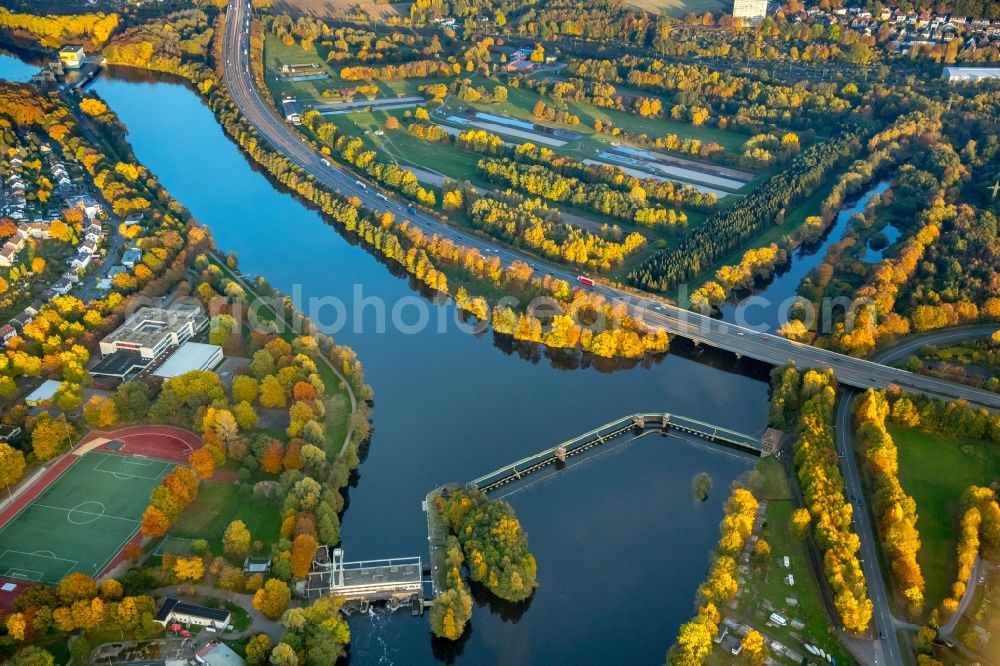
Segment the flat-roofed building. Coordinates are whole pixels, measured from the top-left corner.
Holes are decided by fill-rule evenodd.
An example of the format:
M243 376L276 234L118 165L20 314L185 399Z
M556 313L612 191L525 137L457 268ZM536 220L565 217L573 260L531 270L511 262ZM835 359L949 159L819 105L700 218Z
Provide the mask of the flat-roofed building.
M141 358L151 360L157 358L171 347L178 346L185 342L207 326L208 320L201 308L193 305L181 305L167 309L150 307L144 308L129 317L127 321L100 342L100 351L104 357L120 351L129 351L138 352Z
M60 49L59 54L59 58L64 67L75 69L82 67L85 61L85 52L83 46L76 44L67 44Z
M153 372L154 376L168 379L194 370L209 370L217 366L224 359L221 346L188 341L184 343L158 368Z
M1000 79L1000 67L944 67L944 77L949 83L956 82L974 82L992 79Z
M733 7L733 17L738 18L752 20L761 19L765 18L767 14L768 0L734 0Z

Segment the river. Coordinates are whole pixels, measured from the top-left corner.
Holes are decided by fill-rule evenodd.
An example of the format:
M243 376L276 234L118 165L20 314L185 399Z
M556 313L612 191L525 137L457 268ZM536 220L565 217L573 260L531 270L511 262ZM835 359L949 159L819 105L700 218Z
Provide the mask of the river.
M883 192L890 186L886 180L866 191L854 201L842 207L832 225L818 242L801 245L793 251L790 264L779 270L771 279L748 295L738 299L727 301L721 309L722 318L726 321L774 332L787 321L790 309L794 304L799 286L804 278L823 261L829 247L841 241L854 213L863 213L872 196ZM883 254L878 250L876 260ZM876 254L874 250L869 249L867 253ZM865 261L870 261L866 255Z
M675 412L747 432L760 433L767 422L767 387L761 367L739 365L727 356L692 350L706 362L674 353L616 372L611 364L554 362L537 348L514 346L487 333L471 336L452 323L442 333L433 326L411 331L392 325L377 331L376 306L369 303L364 315L333 335L357 351L376 394L372 440L350 490L341 536L348 560L427 555L426 525L420 502L429 490L447 481L464 481L628 413L642 410ZM612 448L541 483L529 485L509 497L525 527L538 562L540 587L530 602L516 609L478 599L469 631L460 643L447 646L431 640L427 621L401 613L351 618L353 664L485 663L607 663L626 657L630 664L659 664L682 622L692 617L695 589L704 578L729 484L752 466L752 458L666 438L644 437L629 445ZM358 304L357 291L391 309L403 305L407 323L413 323L422 308L453 323L456 312L450 303L433 305L366 251L346 241L317 214L275 188L247 162L194 93L182 85L132 75L125 78L102 77L93 87L123 119L136 154L214 235L221 250L237 252L243 271L263 275L285 294L342 299L350 311ZM709 471L716 490L706 503L694 503L691 486L694 474ZM0 77L10 63L0 59Z

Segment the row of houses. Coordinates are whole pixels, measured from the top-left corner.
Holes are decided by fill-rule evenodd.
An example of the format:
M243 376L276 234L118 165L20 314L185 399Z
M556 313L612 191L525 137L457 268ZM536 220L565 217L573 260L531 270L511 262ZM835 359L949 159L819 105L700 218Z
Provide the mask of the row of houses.
M102 227L98 222L92 221L84 228L84 236L77 248L77 254L69 261L69 269L42 294L40 298L25 309L0 328L0 344L6 345L11 338L22 334L24 327L31 323L45 304L53 298L69 293L80 280L80 272L90 266L99 250L104 234ZM33 223L19 228L14 240L8 242L0 252L0 265L13 265L5 262L9 252L14 259L29 237L40 239L49 238L49 225L45 223Z
M980 19L944 13L906 11L899 9L884 9L876 15L862 7L826 9L814 6L802 13L809 20L827 25L839 24L865 35L874 35L890 45L891 49L901 53L907 53L915 47L932 47L958 40L962 48L972 49L990 47L1000 40L1000 20Z

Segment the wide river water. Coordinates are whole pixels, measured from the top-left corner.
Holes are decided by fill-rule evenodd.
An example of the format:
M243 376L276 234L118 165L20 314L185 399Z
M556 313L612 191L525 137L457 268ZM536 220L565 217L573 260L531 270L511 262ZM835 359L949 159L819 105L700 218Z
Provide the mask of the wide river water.
M415 332L390 325L380 332L373 304L333 336L357 350L375 394L372 441L351 489L340 535L348 560L427 555L426 521L420 504L427 491L448 481L465 481L627 413L643 410L675 412L753 434L762 432L767 420L767 387L762 369L709 351L676 352L624 370L611 364L552 362L545 353L458 330L451 304L432 304L364 250L346 241L314 212L275 188L251 167L195 94L181 84L132 76L98 79L93 88L126 123L136 155L215 237L221 250L237 252L243 272L262 275L286 294L340 298L351 313L358 295L385 303L388 311L405 303L404 318L412 325L421 307L451 322L442 333L434 325ZM459 644L433 642L426 619L402 613L352 617L351 661L360 664L412 664L461 661L472 664L606 664L622 659L631 664L660 664L681 623L692 617L696 588L703 579L730 483L752 466L752 458L668 438L649 436L602 452L560 474L522 488L507 498L516 508L538 561L540 586L531 601L517 608L488 601L479 592L470 629ZM691 479L702 470L711 474L715 490L704 504L693 500ZM1 58L0 77L24 80L23 64L10 58Z

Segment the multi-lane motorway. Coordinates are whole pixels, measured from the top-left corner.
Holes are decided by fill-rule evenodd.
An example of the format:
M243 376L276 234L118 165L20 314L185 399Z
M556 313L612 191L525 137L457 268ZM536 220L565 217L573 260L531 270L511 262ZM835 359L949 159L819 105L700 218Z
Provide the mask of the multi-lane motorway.
M1000 395L913 373L788 340L782 337L727 323L647 298L640 298L606 285L596 284L592 289L613 301L627 302L631 315L639 316L650 325L662 327L673 334L775 365L793 361L801 368L833 368L840 383L857 388L882 387L895 383L909 390L948 399L962 398L985 407L1000 408ZM345 195L355 195L368 209L388 211L399 217L404 217L430 234L450 237L462 244L499 257L506 264L518 260L537 265L539 260L508 249L495 246L487 240L447 226L438 220L393 199L352 174L342 170L312 149L302 136L283 121L255 87L249 64L249 4L244 0L231 0L226 28L225 61L225 80L234 101L262 138L324 185ZM545 264L539 269L576 284L577 274L560 267Z
M778 366L792 360L801 368L833 368L840 383L858 389L896 384L915 392L948 399L961 398L988 408L1000 408L1000 395L890 367L878 362L859 359L787 340L782 337L726 323L654 300L635 297L612 287L596 283L592 289L613 301L626 302L631 314L676 335ZM368 209L388 211L411 222L429 233L451 238L486 255L494 254L506 264L519 260L534 266L537 260L451 227L388 196L354 175L338 168L312 149L298 133L280 119L255 86L250 68L249 45L250 10L248 0L230 0L224 55L225 82L234 101L263 139L329 189L358 197ZM879 567L876 542L870 518L856 499L855 524L861 541L863 564L875 610L876 635L884 631L886 639L876 638L872 658L876 664L894 666L905 663L894 634L895 623ZM865 496L850 440L850 395L841 403L837 416L837 442L842 459L847 490L857 499ZM942 331L901 344L879 358L883 363L900 358L924 344L942 343L990 333L998 327L978 327L972 335L967 331ZM557 266L545 265L543 270L576 284L577 275Z

